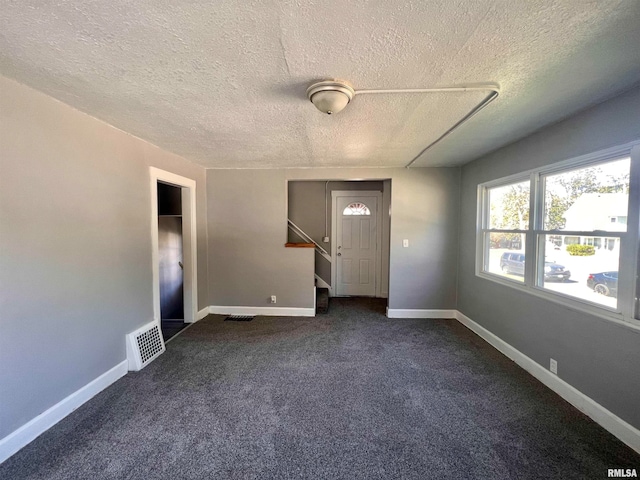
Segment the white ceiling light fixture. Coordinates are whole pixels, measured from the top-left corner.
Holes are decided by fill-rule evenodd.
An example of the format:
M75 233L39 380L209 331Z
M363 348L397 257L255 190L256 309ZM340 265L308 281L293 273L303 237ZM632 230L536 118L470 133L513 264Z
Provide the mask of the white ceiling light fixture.
M342 111L349 103L355 94L354 90L348 83L335 80L327 80L312 84L307 90L307 98L322 112L330 115Z
M488 95L478 104L443 134L419 152L406 166L408 168L426 152L449 135L499 96L500 90L499 86L495 84L478 84L466 86L456 86L433 88L409 89L368 89L356 90L346 82L337 80L326 80L310 85L307 90L307 97L320 111L329 115L342 111L351 101L355 95L370 94L416 94L454 92L489 91Z

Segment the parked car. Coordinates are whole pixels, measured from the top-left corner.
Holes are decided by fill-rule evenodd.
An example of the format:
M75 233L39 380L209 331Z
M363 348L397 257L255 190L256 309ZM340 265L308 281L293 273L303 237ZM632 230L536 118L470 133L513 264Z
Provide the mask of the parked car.
M607 296L617 297L618 277L618 271L609 271L605 272L595 273L589 274L587 281L587 286L592 289L597 293Z
M513 252L506 252L502 254L500 261L500 267L505 274L524 275L524 270L525 256L523 253Z
M544 275L544 280L547 281L552 281L552 280L564 282L568 280L571 276L571 272L562 265L558 264L554 262L545 262Z
M524 275L525 254L519 252L506 252L502 254L500 261L500 267L505 274ZM544 281L550 281L555 280L564 282L570 278L571 272L562 265L552 262L545 262L544 275Z

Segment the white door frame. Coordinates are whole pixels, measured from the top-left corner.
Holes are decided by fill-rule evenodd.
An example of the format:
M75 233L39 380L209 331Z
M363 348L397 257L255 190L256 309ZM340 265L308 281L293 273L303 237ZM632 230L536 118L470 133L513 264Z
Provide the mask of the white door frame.
M161 322L160 299L159 267L158 228L158 198L157 185L158 181L182 188L183 251L184 277L184 323L192 323L197 321L197 243L196 208L196 181L150 166L151 210L152 275L153 289L153 308L154 320Z
M376 260L375 283L375 297L378 298L382 297L382 284L381 280L382 274L382 208L382 192L378 191L366 191L350 190L346 191L338 190L332 190L332 205L331 209L332 215L331 246L331 278L333 294L335 295L337 291L337 241L337 220L338 214L336 210L337 204L336 197L377 197L376 240Z

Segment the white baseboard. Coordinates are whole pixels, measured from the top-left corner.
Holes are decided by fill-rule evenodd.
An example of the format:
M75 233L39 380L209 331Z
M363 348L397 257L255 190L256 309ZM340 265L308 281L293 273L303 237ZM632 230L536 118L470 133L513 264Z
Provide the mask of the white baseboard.
M471 330L563 398L640 454L640 431L605 408L504 341L457 310L387 309L387 317L392 318L454 318ZM128 364L125 360L117 365L5 437L0 440L0 464L107 387L125 375L128 369ZM199 320L208 314L270 315L281 316L315 316L314 308L211 306L198 312Z
M196 319L196 321L198 321L204 318L210 314L210 307L206 307L201 310L197 312Z
M599 404L542 366L457 310L457 320L486 341L564 399L640 454L640 431Z
M391 309L387 308L387 318L421 319L419 318L427 319L455 319L457 310L437 309Z
M315 317L315 308L278 307L256 307L234 306L209 306L209 313L213 314L236 315L251 315L274 316L298 316Z
M86 385L65 398L41 414L0 440L0 464L47 430L60 421L94 396L128 373L128 361L124 360Z

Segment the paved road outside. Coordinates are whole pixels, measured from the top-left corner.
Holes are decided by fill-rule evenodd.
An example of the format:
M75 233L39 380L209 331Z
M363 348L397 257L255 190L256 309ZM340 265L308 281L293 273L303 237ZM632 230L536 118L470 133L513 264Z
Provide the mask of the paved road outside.
M604 296L596 293L585 284L590 273L596 273L606 271L618 271L619 253L606 250L597 250L595 255L582 257L569 255L564 249L547 251L546 260L566 266L564 267L572 272L569 280L565 282L544 282L543 288L612 308L617 308L617 298ZM505 274L500 267L500 259L503 253L511 250L497 248L499 249L490 249L489 262L489 272L521 282L525 281L520 275Z

